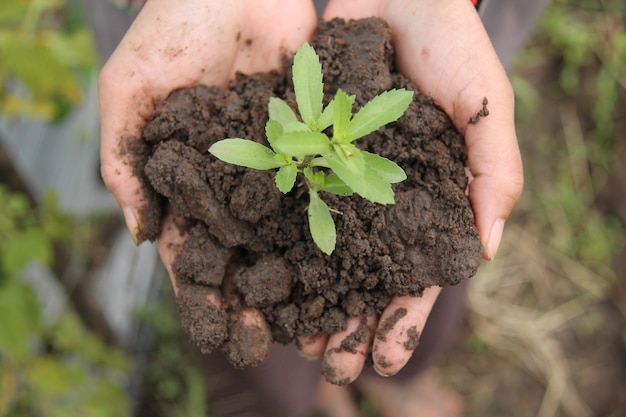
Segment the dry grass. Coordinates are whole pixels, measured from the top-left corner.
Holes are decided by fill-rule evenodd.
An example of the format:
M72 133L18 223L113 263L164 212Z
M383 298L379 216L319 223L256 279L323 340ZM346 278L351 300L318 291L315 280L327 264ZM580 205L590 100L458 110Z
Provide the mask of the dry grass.
M557 0L525 54L516 73L519 117L518 131L526 168L526 191L506 229L496 261L482 265L470 288L466 330L439 370L441 378L464 396L467 416L564 417L626 417L626 286L623 270L615 269L610 260L624 255L624 218L619 217L626 200L619 167L626 159L616 155L626 155L626 134L623 106L625 102L626 46L626 4L622 1L609 1L611 9L581 1ZM576 82L564 83L564 75L577 74ZM585 56L579 60L567 60L567 56Z
M514 225L507 230L498 261L484 266L473 282L469 296L470 324L473 332L488 345L492 353L510 359L515 366L531 375L545 387L536 417L555 417L561 409L569 417L590 417L594 415L579 393L572 379L572 366L559 337L559 331L569 324L593 310L605 297L614 280L614 276L600 276L580 263L552 251L520 226Z

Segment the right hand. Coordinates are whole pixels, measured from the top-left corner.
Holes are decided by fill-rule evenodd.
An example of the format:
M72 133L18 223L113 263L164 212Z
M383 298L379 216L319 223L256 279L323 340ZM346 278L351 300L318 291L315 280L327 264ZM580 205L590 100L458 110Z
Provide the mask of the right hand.
M251 73L280 69L283 55L293 53L304 42L311 38L317 22L317 18L312 3L307 0L295 0L286 2L279 0L245 0L228 2L217 0L149 0L101 72L99 84L101 126L101 171L104 182L122 208L128 229L137 244L147 237L146 222L141 216L142 210L147 203L142 183L134 174L126 150L131 142L141 140L143 127L151 117L155 108L173 90L200 84L225 86L238 72ZM178 295L179 285L172 271L172 264L185 239L175 224L177 214L171 210L162 223L158 243L160 256L170 275L173 287ZM245 312L245 320L253 326L265 322L257 310ZM219 297L207 297L207 301L220 308Z

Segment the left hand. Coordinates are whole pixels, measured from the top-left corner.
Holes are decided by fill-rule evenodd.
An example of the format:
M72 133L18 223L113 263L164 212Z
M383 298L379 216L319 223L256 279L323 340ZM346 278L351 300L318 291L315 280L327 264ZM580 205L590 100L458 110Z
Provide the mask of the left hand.
M390 26L399 69L424 93L434 98L465 137L471 181L469 187L469 196L475 216L475 222L485 251L483 256L488 260L494 257L499 245L504 223L521 194L523 183L522 164L514 126L514 96L509 80L495 52L479 17L471 2L467 0L358 0L331 0L324 14L326 21L335 17L356 19L374 16L384 19ZM409 336L406 331L412 328L421 333L441 289L436 286L425 290L422 297L398 296L393 298L380 317L367 317L368 335L357 349L357 354L338 350L342 340L357 329L364 317L349 318L347 330L330 336L323 334L298 340L303 355L314 357L324 354L325 375L330 382L345 384L354 381L360 374L367 356L372 350L375 370L385 376L394 375L407 363L413 352L404 346ZM468 122L481 108L484 96L489 98L490 115L474 125ZM406 313L389 326L389 321L399 309L405 309ZM375 334L377 327L380 331L387 327L384 337Z

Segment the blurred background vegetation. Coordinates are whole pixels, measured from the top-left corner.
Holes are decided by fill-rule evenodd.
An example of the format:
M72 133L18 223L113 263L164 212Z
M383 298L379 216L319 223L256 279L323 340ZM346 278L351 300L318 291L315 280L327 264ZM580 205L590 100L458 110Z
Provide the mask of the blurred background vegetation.
M469 300L470 311L464 334L444 360L440 373L442 379L464 395L468 416L529 416L609 417L626 416L626 264L625 260L626 189L626 3L622 0L554 0L543 16L529 44L519 55L511 75L517 99L516 108L517 129L525 167L525 191L508 224L498 257L494 262L483 265L472 282Z
M529 45L521 52L511 76L517 97L518 133L525 163L526 190L508 225L498 259L482 266L471 287L468 318L463 332L436 372L443 382L463 394L468 416L626 417L626 111L626 0L555 0L543 16ZM70 259L82 259L94 266L107 250L106 230L120 224L119 215L78 218L61 211L52 189L44 198L34 198L4 154L0 143L0 417L87 416L207 416L202 378L190 361L191 351L181 334L167 281L163 281L161 303L140 308L134 317L150 335L147 348L122 347L72 302L56 310L48 304L46 294L26 279L28 268L46 268L57 274ZM0 7L0 118L40 118L58 124L79 104L98 73L93 43L77 4L68 0L2 0ZM66 298L72 299L71 290L61 286Z

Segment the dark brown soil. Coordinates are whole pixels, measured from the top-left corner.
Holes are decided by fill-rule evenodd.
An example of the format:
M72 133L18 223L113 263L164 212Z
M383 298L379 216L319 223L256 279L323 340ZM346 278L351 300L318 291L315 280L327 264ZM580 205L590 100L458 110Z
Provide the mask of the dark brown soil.
M356 142L359 147L396 161L406 172L409 179L395 186L397 204L389 206L376 205L358 197L322 196L332 210L338 233L336 249L331 256L324 255L313 243L308 230L306 213L307 197L298 198L297 191L285 196L275 188L273 173L250 170L218 161L206 151L213 142L228 137L242 137L265 143L264 129L269 97L279 96L294 104L289 63L285 63L286 74L241 75L226 88L199 86L173 92L147 125L143 134L150 151L143 150L139 165L149 182L148 187L187 218L189 236L173 267L180 286L178 301L183 326L193 341L204 351L223 347L237 367L252 364L264 359L264 342L290 343L296 335L309 335L321 330L331 333L344 329L347 316L380 312L394 294L419 296L427 286L454 285L474 275L483 255L466 190L464 138L455 130L447 116L428 98L418 94L403 118ZM370 19L346 23L337 20L321 25L312 43L322 60L326 93L333 94L338 87L355 96L357 108L384 90L414 87L393 68L393 53L387 26L380 20ZM263 332L264 322L242 331L243 315L251 307L261 310L272 334ZM356 334L341 347L349 351L363 335ZM219 302L208 302L218 290L222 297ZM157 212L151 214L153 219L162 216Z

